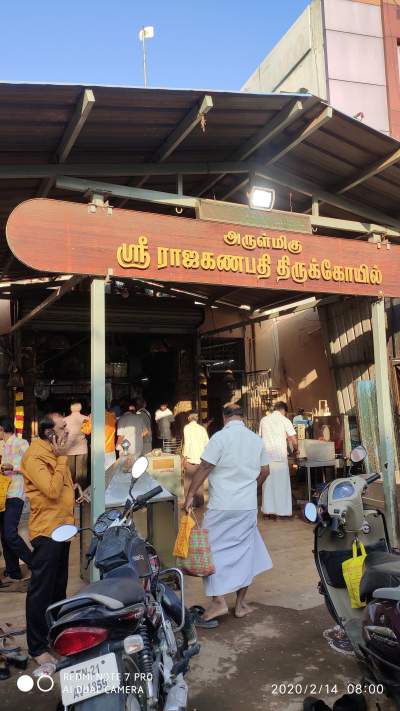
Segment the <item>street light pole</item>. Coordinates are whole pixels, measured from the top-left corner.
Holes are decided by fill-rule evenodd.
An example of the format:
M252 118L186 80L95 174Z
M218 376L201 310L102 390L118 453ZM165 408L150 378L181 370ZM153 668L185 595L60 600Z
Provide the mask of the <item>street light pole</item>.
M147 62L146 53L145 36L145 32L143 27L142 30L142 37L143 57L143 62L144 82L144 86L146 89L147 85Z
M146 89L148 84L147 71L147 64L146 43L146 39L154 37L154 26L143 26L139 32L139 38L142 43L143 57L144 86Z

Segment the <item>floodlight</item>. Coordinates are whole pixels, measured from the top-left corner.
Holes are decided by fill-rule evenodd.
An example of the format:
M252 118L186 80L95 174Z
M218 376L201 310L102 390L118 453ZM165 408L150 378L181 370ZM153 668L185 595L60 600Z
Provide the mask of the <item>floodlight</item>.
M267 211L272 210L275 200L275 190L273 189L254 185L251 189L249 195L249 203L250 207L254 209L265 210Z

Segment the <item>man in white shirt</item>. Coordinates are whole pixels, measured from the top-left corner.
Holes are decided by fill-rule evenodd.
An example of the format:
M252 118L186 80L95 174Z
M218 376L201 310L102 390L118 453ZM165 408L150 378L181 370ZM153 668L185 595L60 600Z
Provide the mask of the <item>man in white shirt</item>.
M242 408L234 403L229 403L223 407L224 427L211 438L201 457L201 462L193 477L184 506L187 512L192 507L194 496L207 477L209 482L209 495L208 508L203 521L203 527L208 529L210 546L216 572L204 579L205 594L214 599L204 614L195 616L195 624L202 627L214 627L218 624L214 618L227 614L228 610L224 595L236 591L235 617L242 617L253 610L245 602L246 591L255 576L272 567L272 562L257 527L257 486L263 483L268 475L269 458L260 437L244 426Z
M291 422L286 416L288 408L285 402L279 401L274 407L274 412L262 418L260 422L259 432L271 461L270 466L270 475L263 486L262 512L267 516L292 517L292 499L289 468L288 463L288 442L296 451L297 447L296 432Z
M163 444L165 440L170 440L172 437L172 425L174 424L175 420L174 416L172 412L169 408L167 403L161 403L159 408L155 411L155 418L158 442L158 446L163 449Z
M4 417L0 419L0 439L4 445L2 455L1 469L3 473L11 479L7 492L5 510L0 513L0 533L6 567L4 574L3 582L13 582L22 578L19 560L23 560L30 569L32 558L32 552L19 534L18 528L24 504L24 481L21 469L21 460L29 446L27 441L16 436L14 426L9 418Z
M135 401L136 410L136 414L141 417L143 424L144 429L143 440L143 455L146 455L152 451L152 427L151 416L147 409L147 403L142 397L138 397Z
M187 492L194 474L201 462L201 458L205 448L208 443L209 439L206 429L202 425L198 424L199 415L195 411L188 414L188 423L184 428L183 432L184 440L183 452L184 462L185 484L185 492ZM194 496L193 507L201 507L204 503L203 485Z

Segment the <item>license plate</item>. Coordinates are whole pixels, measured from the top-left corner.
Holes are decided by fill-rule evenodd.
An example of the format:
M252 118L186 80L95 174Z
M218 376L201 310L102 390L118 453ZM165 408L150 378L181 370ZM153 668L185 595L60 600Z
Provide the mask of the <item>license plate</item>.
M90 698L109 692L121 685L115 653L109 653L66 668L60 671L60 679L62 698L62 702L64 706L69 706Z

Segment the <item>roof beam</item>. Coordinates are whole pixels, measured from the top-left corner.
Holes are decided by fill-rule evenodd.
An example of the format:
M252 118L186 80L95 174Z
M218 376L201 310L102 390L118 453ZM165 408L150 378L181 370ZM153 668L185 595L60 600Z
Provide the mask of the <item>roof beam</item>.
M332 107L325 107L317 116L304 127L302 127L282 145L265 159L259 158L264 167L271 166L282 158L330 121L333 115L333 111ZM226 200L244 187L249 182L249 178L247 178L223 195L222 199Z
M85 89L65 130L61 141L55 153L55 160L61 164L65 162L71 151L88 118L95 103L95 98L92 89ZM54 184L54 177L42 181L38 191L38 196L43 197L47 196Z
M331 229L347 232L354 232L367 235L373 233L380 233L389 238L399 238L400 222L384 214L335 195L325 192L317 186L294 175L276 168L272 168L260 175L265 179L270 180L306 195L317 195L321 199L320 195L325 195L327 203L331 199L332 204L342 209L364 217L364 213L369 213L366 215L367 223L354 220L344 220L320 216L311 218L311 224L315 227ZM86 179L59 177L56 183L57 188L74 191L83 194L91 192L116 197L128 197L133 200L141 200L152 203L185 207L198 208L202 199L171 193L141 189ZM387 229L387 225L392 225L395 229Z
M10 334L24 326L33 319L46 308L63 296L65 294L73 289L84 277L80 275L72 277L60 287L56 290L47 298L37 306L28 314L19 320L13 325L8 333Z
M262 323L264 321L274 319L291 314L300 313L307 310L316 308L338 301L340 297L333 295L334 296L319 298L307 297L290 306L290 302L274 307L273 302L268 306L265 314L260 316L247 318L240 322L231 323L212 330L202 332L199 338L204 338L240 328L254 324ZM299 293L297 297L302 297Z
M317 116L304 127L302 127L294 134L280 147L274 152L266 157L266 161L259 157L259 162L263 163L263 165L272 165L283 157L288 153L299 145L321 128L332 119L333 113L332 107L328 106L321 111Z
M384 226L388 225L398 230L400 229L400 220L392 217L376 209L330 192L323 189L319 186L305 179L299 177L285 170L274 167L269 167L264 170L257 170L257 175L267 180L271 180L276 183L284 186L308 196L313 197L347 212L352 213L373 222Z
M213 108L213 101L211 95L205 95L200 103L195 105L173 131L154 154L152 159L156 162L164 162L186 138L196 127L202 121L204 116Z
M238 292L242 291L242 289L237 287L235 289L229 286L227 287L221 287L214 296L210 297L209 302L210 304L220 300L221 299L229 298Z
M62 163L67 159L93 108L95 103L95 99L93 91L90 89L85 89L82 96L68 125L61 142L56 152L59 162Z
M236 322L222 326L218 328L202 332L200 335L201 338L219 334L225 332L234 330L241 327L259 323L279 317L281 314L285 315L296 312L300 312L318 306L321 300L315 299L312 300L307 298L304 300L308 302L303 305L298 303L292 307L285 305L274 307L273 302L267 307L271 312L262 316L246 318L240 322Z
M259 129L236 151L231 156L232 160L245 160L263 145L272 140L294 122L305 110L304 106L301 102L297 100L284 107L273 119L268 121L263 127ZM201 196L205 194L227 174L222 174L209 181L205 182L197 194Z
M383 159L381 159L371 164L358 173L354 177L350 182L346 182L336 191L339 196L364 182L370 178L379 174L400 160L400 149L396 149L396 150Z
M164 192L106 183L89 179L85 179L65 177L59 177L56 182L56 188L63 189L85 194L88 193L93 193L105 196L119 197L165 205L175 205L181 207L197 208L199 203L199 199L187 196Z
M104 163L95 164L91 163L41 164L20 165L14 164L0 166L0 179L41 178L56 177L66 175L85 178L89 176L98 177L126 177L152 175L206 175L224 173L245 173L260 167L260 163L253 161L244 162L240 161L225 161L221 162L171 163L160 164L156 163L120 163L116 164Z
M388 238L399 238L400 236L399 231L394 230L378 225L366 222L360 222L353 220L346 220L321 216L311 216L311 226L324 229L331 229L346 232L353 232L358 234L367 236L376 233Z
M151 162L160 163L164 162L197 126L203 120L205 115L213 108L213 101L211 95L205 95L200 103L198 103L192 108L178 125L154 153L151 158ZM151 175L149 174L144 176L135 186L139 188L145 184ZM124 199L118 207L123 207L129 199Z

